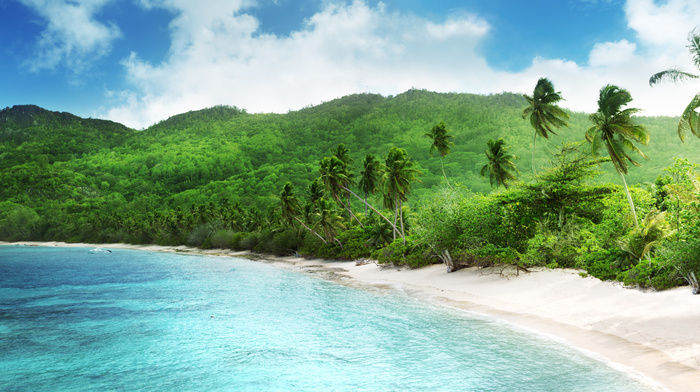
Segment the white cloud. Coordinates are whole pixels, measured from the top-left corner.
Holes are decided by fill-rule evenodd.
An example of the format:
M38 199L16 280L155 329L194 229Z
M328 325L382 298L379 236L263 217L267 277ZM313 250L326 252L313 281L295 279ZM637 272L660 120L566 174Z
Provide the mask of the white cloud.
M345 4L326 2L324 8L307 20L303 28L284 37L261 33L258 20L244 12L254 4L247 0L196 2L181 0L142 0L143 6L168 8L177 15L170 25L172 41L168 58L160 64L147 63L135 53L123 61L132 90L114 92L115 106L107 111L107 117L134 127L145 127L175 114L219 104L235 105L253 112L284 112L357 92L396 94L413 87L439 91L451 91L488 94L506 91L530 93L539 77L548 76L566 99L564 106L577 111L595 112L598 90L609 83L628 89L634 98L633 106L644 109L647 115L675 115L680 113L699 86L648 86L648 79L652 74L675 65L690 64L684 39L692 28L690 15L700 15L695 0L672 0L658 6L651 0L629 0L625 8L630 28L637 32L638 40L597 43L590 49L587 65L563 59L535 58L528 69L513 73L492 70L476 48L489 32L490 25L477 15L459 14L439 23L414 15L387 11L382 3L373 8L362 1Z
M104 56L111 48L111 42L120 36L120 30L112 24L101 23L95 19L95 14L111 0L20 0L24 5L32 9L45 19L47 24L37 43L37 56L25 63L33 71L38 71L42 69L53 69L58 65L63 64L76 73L82 72L94 59Z
M625 65L630 65L634 60L636 45L625 40L617 42L608 42L595 44L589 55L589 65L592 67L617 67Z
M179 15L171 24L173 42L168 60L161 64L148 64L134 54L124 62L133 91L114 95L131 97L108 112L108 118L133 126L144 127L177 113L219 104L237 105L252 112L283 112L358 92L393 94L415 87L444 91L459 91L468 86L464 79L481 80L477 75L488 71L485 61L477 56L474 49L479 40L488 30L488 23L475 17L463 16L438 25L414 16L387 12L381 4L374 9L360 0L350 4L329 4L306 21L304 28L285 37L263 34L258 31L258 21L243 12L246 4L239 2L236 6L218 10L196 11L190 2L165 1L148 3L150 7L159 4L179 10Z

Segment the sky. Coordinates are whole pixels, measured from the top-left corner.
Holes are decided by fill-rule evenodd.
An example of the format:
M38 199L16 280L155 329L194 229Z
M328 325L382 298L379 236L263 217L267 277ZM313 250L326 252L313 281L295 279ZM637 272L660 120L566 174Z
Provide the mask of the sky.
M356 93L396 95L412 88L434 91L485 94L508 92L531 94L539 77L548 77L565 99L561 106L580 112L595 112L599 89L610 83L629 90L634 100L630 106L642 109L642 115L679 115L700 88L700 83L648 85L648 79L654 73L676 66L695 73L687 47L687 35L700 24L700 0L205 0L0 0L0 108L30 103L54 111L66 111L82 117L109 119L139 130L179 113L220 105L236 106L251 113L284 113Z

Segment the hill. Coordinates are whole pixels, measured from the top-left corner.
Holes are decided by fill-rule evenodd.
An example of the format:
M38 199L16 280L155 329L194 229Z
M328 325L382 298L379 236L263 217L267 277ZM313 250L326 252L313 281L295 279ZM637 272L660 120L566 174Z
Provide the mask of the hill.
M406 149L422 174L414 185L413 202L424 199L443 186L440 159L429 155L430 140L423 135L439 121L445 121L454 136L452 153L444 158L445 171L450 180L477 192L491 192L488 180L478 174L485 161L483 152L489 139L502 137L520 159L516 162L525 181L531 177L532 127L520 117L526 102L519 94L505 93L485 96L459 93L438 93L413 89L399 95L385 97L374 94L355 94L285 114L252 114L234 107L221 106L177 115L139 132L110 121L80 118L68 113L53 112L34 106L17 106L0 111L0 202L8 208L19 205L32 209L50 226L73 224L71 216L143 214L210 203L241 203L264 211L275 202L284 182L291 181L302 195L310 182L317 177L319 159L331 155L330 150L342 143L349 147L353 171L357 177L363 157L370 152L383 160L390 148L396 146ZM642 118L638 120L648 127L652 135L651 144L643 149L651 158L640 168L632 168L629 178L631 184L651 183L672 163L672 157L686 157L698 162L697 139L682 145L675 133L676 119L666 117ZM538 168L546 167L557 146L564 142L581 140L590 123L585 113L571 113L570 126L548 140L538 138L536 164ZM617 183L619 178L603 165L606 172L595 181Z

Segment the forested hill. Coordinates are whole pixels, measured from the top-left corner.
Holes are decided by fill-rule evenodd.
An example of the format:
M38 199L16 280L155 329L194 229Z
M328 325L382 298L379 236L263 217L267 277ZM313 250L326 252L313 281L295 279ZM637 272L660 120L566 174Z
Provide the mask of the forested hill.
M79 158L84 154L94 153L102 149L108 149L122 145L127 138L132 135L134 131L121 124L106 120L90 119L84 119L69 113L51 111L32 105L18 105L6 108L0 111L0 169L32 161L42 161L46 163L51 163Z
M471 94L437 93L413 89L396 96L385 97L373 94L356 94L284 114L252 114L234 107L221 106L177 115L139 132L109 121L80 118L67 113L52 112L33 106L17 106L0 111L0 200L6 207L21 205L36 210L40 216L102 211L138 213L226 200L264 209L278 201L276 197L286 181L293 182L302 197L309 183L318 176L319 159L333 154L329 151L344 142L354 160L352 170L358 178L361 161L369 152L383 159L392 147L405 148L422 174L413 186L412 202L426 198L444 182L439 156L429 156L431 140L424 135L437 123L444 120L454 137L452 152L444 158L445 172L452 183L459 183L476 192L491 192L489 181L478 174L485 161L484 150L489 139L502 137L519 158L516 162L523 180L528 181L532 174L531 154L534 130L520 115L527 102L520 95L509 93L484 96ZM651 144L643 149L651 159L642 161L643 167L630 169L629 183L653 182L672 161L672 157L686 157L697 162L698 141L693 139L682 145L675 132L677 118L639 118L651 131ZM539 169L546 167L557 146L566 141L581 141L590 125L587 114L573 113L568 127L549 139L537 138L536 164ZM619 177L605 173L595 181L618 183Z

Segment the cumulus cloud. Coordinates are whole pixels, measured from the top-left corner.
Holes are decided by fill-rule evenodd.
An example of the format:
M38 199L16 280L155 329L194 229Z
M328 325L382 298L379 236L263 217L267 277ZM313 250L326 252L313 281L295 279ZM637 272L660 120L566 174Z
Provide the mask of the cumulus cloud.
M445 92L496 93L507 91L530 93L539 77L548 76L566 99L564 106L577 111L591 112L595 110L599 88L610 83L628 89L635 99L633 106L643 108L647 115L678 114L697 90L697 86L662 86L651 88L647 83L649 75L672 66L690 63L684 39L693 27L691 15L700 15L696 0L669 0L661 5L649 0L628 0L625 10L630 28L636 32L638 39L601 42L590 48L587 64L579 64L567 59L535 58L529 68L519 72L506 72L493 70L477 49L491 29L487 21L477 15L463 14L448 16L441 23L414 15L388 11L381 3L373 7L360 0L350 3L324 2L323 8L307 20L302 28L284 37L261 33L259 21L245 11L256 4L246 0L213 0L203 3L184 0L141 0L142 6L166 8L176 15L171 24L171 47L167 58L161 63L149 63L134 53L123 61L131 89L111 92L115 105L105 114L111 119L136 127L145 127L174 114L220 104L235 105L253 112L284 112L357 92L396 94L413 87Z
M31 71L38 71L44 69L53 69L59 65L64 65L76 73L80 72L90 65L93 60L103 56L109 52L113 40L121 35L120 30L115 25L97 21L94 15L111 0L20 0L24 5L32 9L46 21L46 27L38 39L35 57L25 63Z
M127 92L115 92L115 97L130 97L121 104L109 110L108 117L131 125L146 126L179 112L220 104L236 105L253 112L283 112L358 92L393 94L415 87L446 91L459 91L468 86L464 74L470 79L479 80L478 74L488 71L485 61L474 53L476 45L489 28L486 22L474 16L466 16L435 23L410 15L387 12L383 6L371 7L359 0L351 4L330 4L307 20L303 28L284 37L260 33L258 20L243 12L248 4L240 2L226 9L194 10L190 2L173 0L160 2L150 1L149 6L165 6L178 10L179 16L171 23L172 43L169 59L160 64L149 64L133 54L123 62L133 89Z

